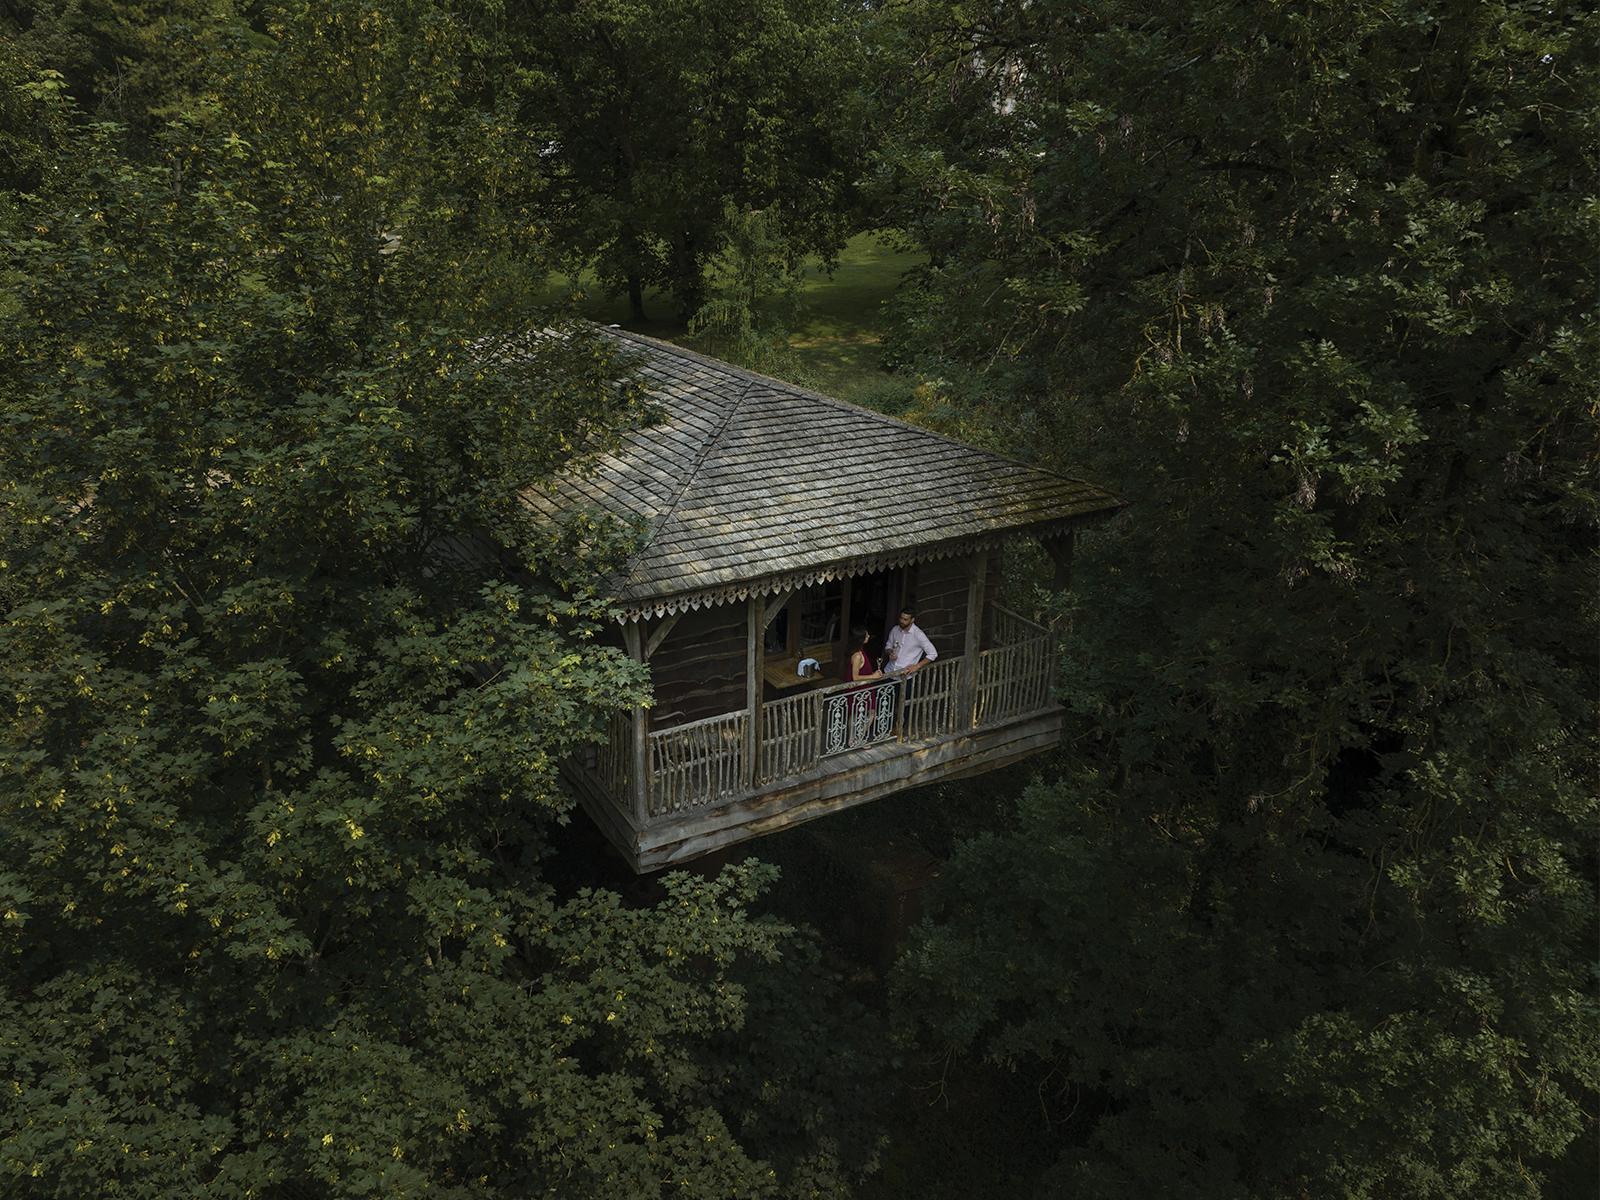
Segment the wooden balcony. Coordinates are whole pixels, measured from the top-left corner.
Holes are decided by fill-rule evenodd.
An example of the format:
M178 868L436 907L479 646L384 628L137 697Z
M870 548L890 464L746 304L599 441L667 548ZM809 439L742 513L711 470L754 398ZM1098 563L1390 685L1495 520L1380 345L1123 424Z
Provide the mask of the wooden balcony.
M759 704L751 731L752 709L742 709L646 733L642 752L635 733L643 724L630 713L615 714L607 744L583 761L568 764L567 774L596 822L640 872L657 869L907 788L994 769L1051 747L1059 739L1063 718L1053 696L1058 645L1052 632L1014 613L992 606L990 648L937 660L904 679L825 687Z

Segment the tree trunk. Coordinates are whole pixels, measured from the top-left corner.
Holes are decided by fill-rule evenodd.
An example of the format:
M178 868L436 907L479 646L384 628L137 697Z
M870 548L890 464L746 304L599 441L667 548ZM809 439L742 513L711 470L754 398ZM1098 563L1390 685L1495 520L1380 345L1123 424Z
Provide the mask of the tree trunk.
M672 267L675 295L682 318L686 322L692 318L704 302L706 293L703 264L697 250L698 241L693 230L685 230L674 248Z
M646 318L643 300L643 290L642 277L636 272L630 272L627 278L627 287L631 318L636 322L644 322Z

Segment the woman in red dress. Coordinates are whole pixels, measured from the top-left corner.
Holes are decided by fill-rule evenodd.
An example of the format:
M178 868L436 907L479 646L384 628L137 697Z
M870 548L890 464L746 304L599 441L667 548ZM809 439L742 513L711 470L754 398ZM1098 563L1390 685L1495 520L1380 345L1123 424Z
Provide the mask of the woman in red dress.
M850 655L846 667L846 681L851 682L858 682L882 678L882 672L878 670L876 661L871 646L871 635L867 627L859 626L851 630L851 641L854 649Z
M892 710L885 708L880 714L878 686L846 689L826 699L825 753L832 753L865 745L882 737L889 731L889 724L879 718L888 718ZM847 683L870 683L886 678L878 668L867 627L858 627L851 630L851 644L854 648L845 662L843 674Z

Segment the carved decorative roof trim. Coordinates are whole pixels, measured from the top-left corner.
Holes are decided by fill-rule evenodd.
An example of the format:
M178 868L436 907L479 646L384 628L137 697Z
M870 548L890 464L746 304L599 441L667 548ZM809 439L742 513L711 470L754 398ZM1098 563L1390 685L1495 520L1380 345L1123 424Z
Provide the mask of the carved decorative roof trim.
M617 621L621 624L746 601L752 596L766 596L805 588L829 581L894 569L918 563L948 559L987 550L1026 535L1045 540L1067 536L1083 523L1083 518L1061 520L1040 527L1003 529L988 535L949 542L906 547L898 551L873 554L757 579L674 595L621 602ZM1112 515L1096 512L1093 517Z

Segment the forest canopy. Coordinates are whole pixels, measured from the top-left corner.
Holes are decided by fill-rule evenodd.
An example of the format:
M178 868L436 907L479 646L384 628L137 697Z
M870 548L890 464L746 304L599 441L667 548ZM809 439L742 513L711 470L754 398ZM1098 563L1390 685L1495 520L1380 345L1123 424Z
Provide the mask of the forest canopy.
M1584 5L1352 3L1332 7L766 0L502 5L491 0L24 0L0 8L0 1078L0 1181L7 1196L437 1197L1559 1197L1592 1187L1597 1162L1596 619L1600 19ZM653 414L609 341L554 281L583 277L671 337L732 320L765 370L794 363L766 300L870 229L917 256L873 327L863 387L908 420L1116 490L1127 508L1078 544L1071 586L1043 571L1013 581L1060 630L1061 747L987 783L927 788L897 814L942 860L930 906L884 971L829 922L858 900L780 835L726 865L628 885L588 847L558 766L651 696L648 672L603 637L624 530L532 524L517 494L604 451Z

